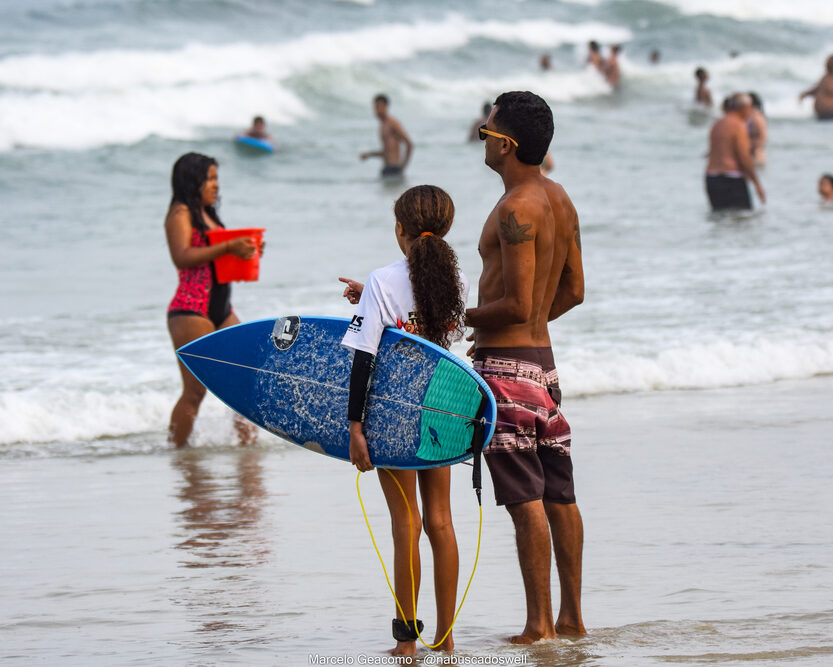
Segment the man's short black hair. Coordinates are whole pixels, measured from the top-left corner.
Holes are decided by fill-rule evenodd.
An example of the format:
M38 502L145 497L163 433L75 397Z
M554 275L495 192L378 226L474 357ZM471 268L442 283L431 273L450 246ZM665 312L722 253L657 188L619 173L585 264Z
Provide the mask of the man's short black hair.
M551 109L542 98L529 91L514 91L501 94L494 102L498 108L494 117L494 121L499 130L517 141L516 156L521 163L532 165L540 165L544 160L553 136L554 128Z
M380 102L380 101L386 104L387 105L389 105L389 101L388 97L384 94L379 94L374 97L374 102Z

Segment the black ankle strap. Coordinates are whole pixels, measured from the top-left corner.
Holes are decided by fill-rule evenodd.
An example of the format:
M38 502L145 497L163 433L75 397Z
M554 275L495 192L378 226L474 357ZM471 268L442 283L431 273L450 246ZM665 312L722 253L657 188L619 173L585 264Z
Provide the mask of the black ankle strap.
M418 619L406 621L396 618L392 622L392 631L394 639L401 642L410 641L415 641L418 637L418 633L422 632L424 625L422 621Z

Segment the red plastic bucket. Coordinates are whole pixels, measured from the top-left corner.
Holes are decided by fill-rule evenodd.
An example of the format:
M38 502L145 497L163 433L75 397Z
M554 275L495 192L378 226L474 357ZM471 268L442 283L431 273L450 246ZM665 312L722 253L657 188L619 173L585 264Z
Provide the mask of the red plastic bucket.
M256 281L259 277L260 246L265 228L250 228L248 229L220 229L207 231L208 240L210 245L216 245L235 238L244 237L251 238L256 245L256 251L252 258L248 260L242 259L228 252L214 260L217 283L228 283L234 281Z

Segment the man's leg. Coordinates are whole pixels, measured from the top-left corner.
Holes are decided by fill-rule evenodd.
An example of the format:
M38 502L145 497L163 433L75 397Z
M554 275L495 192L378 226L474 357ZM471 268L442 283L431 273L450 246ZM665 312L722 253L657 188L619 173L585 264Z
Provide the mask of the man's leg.
M583 522L576 504L562 504L550 502L543 502L551 530L561 590L561 604L556 627L558 634L577 635L586 634L581 613L581 590L583 535Z
M550 584L551 561L550 532L544 505L540 500L506 506L508 511L514 522L519 561L526 595L527 611L526 626L521 634L510 638L510 642L523 644L530 643L543 638L551 638L556 636L553 618Z

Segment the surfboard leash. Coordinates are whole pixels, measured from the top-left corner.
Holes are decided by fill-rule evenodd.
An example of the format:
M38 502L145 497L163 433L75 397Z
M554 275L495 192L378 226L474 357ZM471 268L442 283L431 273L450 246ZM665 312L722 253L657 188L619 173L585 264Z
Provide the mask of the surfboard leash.
M425 647L432 649L441 645L451 632L468 594L478 563L481 544L483 515L480 499L480 489L477 487L477 492L479 511L479 520L477 546L473 568L462 598L449 627L444 635L436 644L428 645L422 637L418 625L414 618L414 627L420 641ZM357 494L362 509L365 522L367 527L375 550L383 569L387 583L395 601L397 607L403 619L408 620L392 586L384 561L374 537L360 491L360 484L361 472L359 472L356 481ZM416 603L415 580L413 565L413 521L408 500L404 491L398 479L388 468L383 469L388 473L396 484L405 503L409 519L410 543L409 557L413 613L416 617ZM479 478L479 462L476 468ZM479 451L476 455L479 460Z

